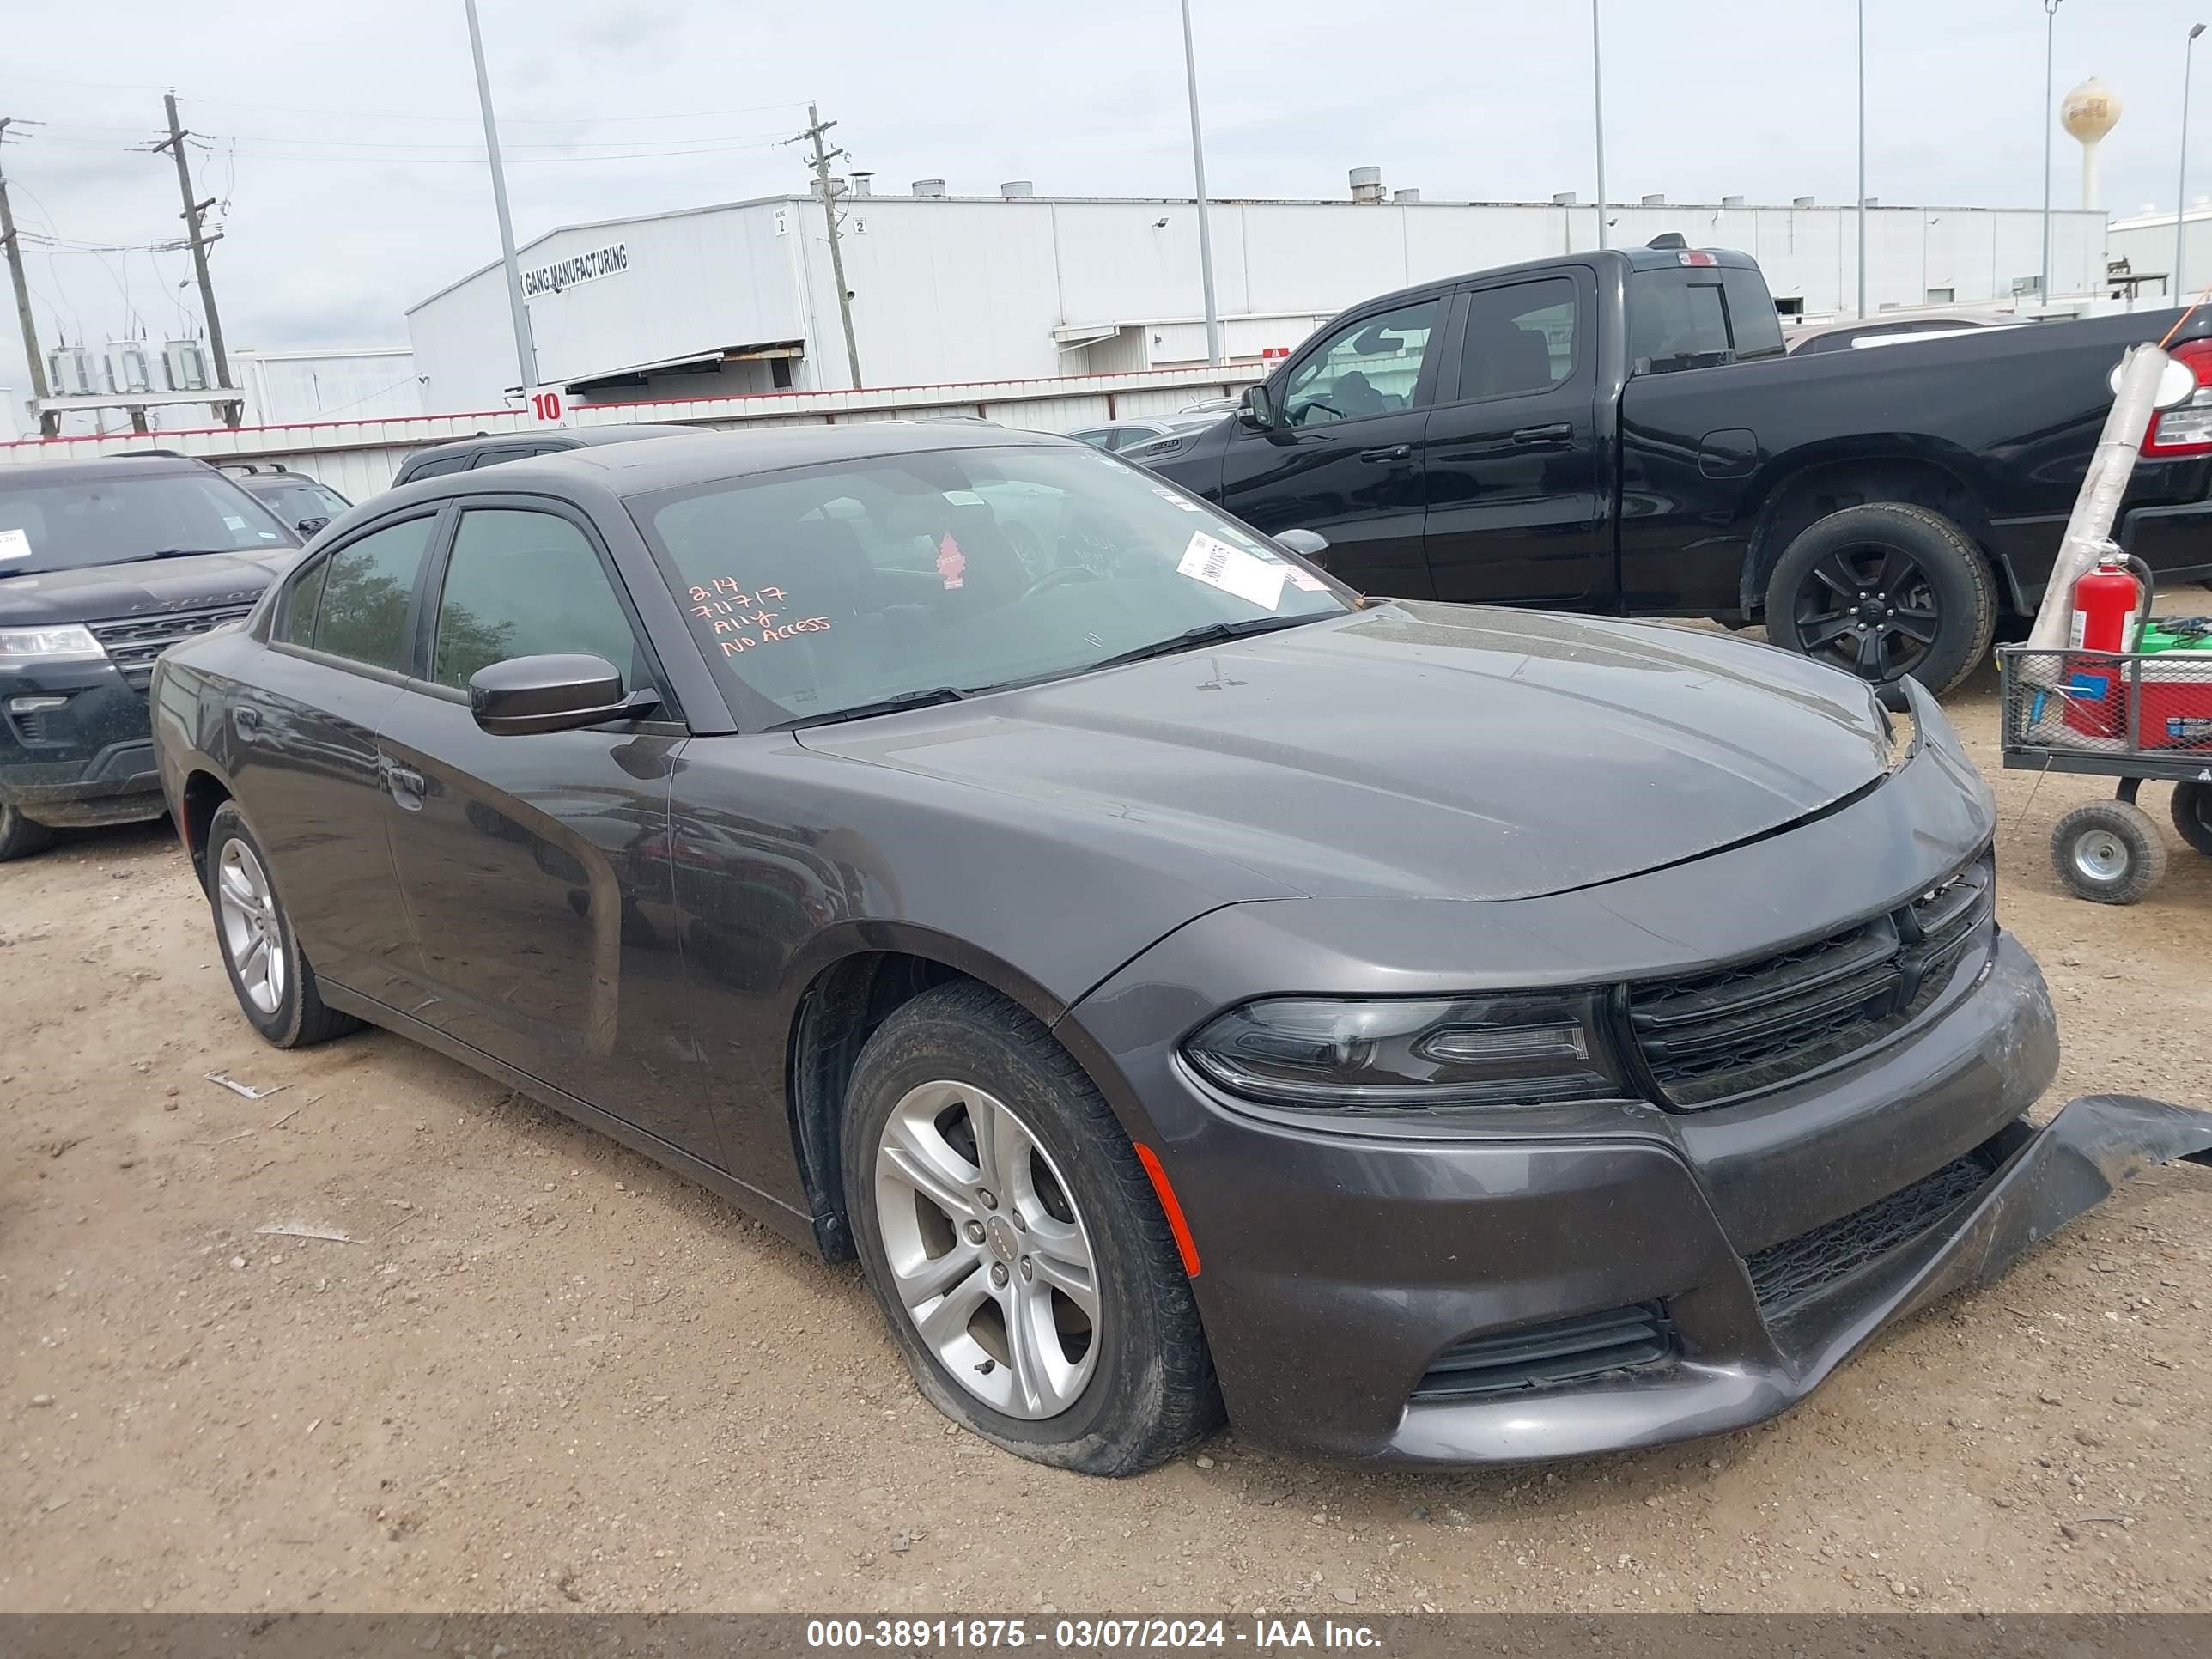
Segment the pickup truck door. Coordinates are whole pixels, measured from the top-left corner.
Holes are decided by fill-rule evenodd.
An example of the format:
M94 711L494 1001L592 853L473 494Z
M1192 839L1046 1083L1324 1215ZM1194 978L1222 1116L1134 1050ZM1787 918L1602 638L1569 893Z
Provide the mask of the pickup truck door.
M1229 435L1219 501L1225 510L1265 533L1308 527L1328 537L1330 571L1361 591L1389 597L1431 597L1422 546L1425 511L1422 456L1450 295L1441 294L1363 313L1334 329L1292 362L1278 381L1280 425L1262 433L1237 424Z
M1595 284L1591 272L1577 265L1554 274L1462 289L1426 436L1426 556L1437 597L1446 599L1609 608L1615 589L1607 455L1601 448L1596 416Z

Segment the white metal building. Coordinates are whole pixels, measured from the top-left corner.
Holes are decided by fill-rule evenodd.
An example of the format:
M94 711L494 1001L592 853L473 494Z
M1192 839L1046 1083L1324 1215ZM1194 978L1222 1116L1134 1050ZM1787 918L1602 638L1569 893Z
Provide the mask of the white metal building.
M847 191L837 198L862 384L880 386L1132 370L1205 360L1195 209L1188 199L1045 198L1018 181L992 197L951 197L927 179L911 196ZM532 241L520 258L543 383L568 386L572 400L609 402L850 386L821 201L798 195L563 228ZM1286 351L1326 316L1364 297L1414 282L1594 246L1595 210L1565 200L1543 204L1422 202L1403 191L1387 201L1218 201L1211 210L1217 286L1230 356L1246 360ZM1870 307L2008 301L2038 283L2043 218L2033 210L1877 206L1868 211ZM1635 246L1666 231L1756 255L1784 312L1814 316L1849 311L1855 301L1857 228L1850 209L1832 205L1750 206L1734 198L1719 204L1615 205L1608 210L1613 242ZM425 409L501 409L518 381L502 270L495 263L423 300L407 313ZM2100 210L2054 213L2054 294L2101 292L2106 225Z
M2183 301L2212 283L2212 202L2200 197L2183 215L2182 266L2178 288L2175 282L2175 213L2147 210L2139 216L2113 221L2107 232L2107 254L2113 262L2126 261L2129 274L2144 283L2142 292L2180 295Z
M352 421L409 416L426 413L412 352L404 346L281 351L233 350L228 354L233 378L245 394L243 423L252 425L295 424L339 419Z

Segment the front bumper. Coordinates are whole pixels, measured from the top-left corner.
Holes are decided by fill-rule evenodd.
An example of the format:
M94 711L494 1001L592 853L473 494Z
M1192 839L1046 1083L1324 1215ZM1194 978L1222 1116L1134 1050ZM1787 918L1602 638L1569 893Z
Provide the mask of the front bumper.
M0 672L0 799L35 821L55 826L88 826L157 818L165 810L152 741L148 702L109 662L51 665Z

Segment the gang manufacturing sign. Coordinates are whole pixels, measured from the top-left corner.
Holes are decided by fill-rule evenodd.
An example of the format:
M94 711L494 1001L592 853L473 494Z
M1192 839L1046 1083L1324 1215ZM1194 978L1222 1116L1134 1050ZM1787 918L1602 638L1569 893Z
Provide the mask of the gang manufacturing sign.
M558 294L575 285L624 271L629 268L626 245L620 243L522 271L521 284L526 298L536 298L550 294Z

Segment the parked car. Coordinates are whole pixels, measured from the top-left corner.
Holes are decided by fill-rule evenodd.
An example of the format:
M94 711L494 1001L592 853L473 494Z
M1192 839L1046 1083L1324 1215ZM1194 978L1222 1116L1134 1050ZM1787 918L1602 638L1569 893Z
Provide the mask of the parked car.
M300 544L291 529L225 475L181 455L142 454L57 464L0 466L0 861L24 856L49 844L54 828L115 823L160 817L166 809L155 771L145 694L155 658L166 646L242 618Z
M393 479L394 487L416 481L569 450L667 436L697 436L699 428L672 424L636 423L557 428L477 436L427 446L408 454Z
M1757 264L1745 253L1686 249L1676 239L1645 249L1583 253L1434 282L1360 304L1323 330L1247 397L1241 415L1149 465L1263 532L1300 524L1329 536L1340 575L1373 593L1765 623L1770 639L1889 685L1909 675L1942 692L1975 669L1998 631L2022 633L2039 600L2112 396L2107 377L2128 345L2163 337L2178 319L2168 311L1978 331L1886 348L1784 356L1781 327ZM2212 313L2183 324L2176 349L2204 381L2197 406L2162 414L2129 489L2115 535L2166 581L2212 574Z
M2056 1070L2053 1014L2034 963L1993 918L1992 796L1937 706L1916 687L1910 744L1851 677L1752 642L1638 623L1359 599L1288 550L1149 475L1060 438L885 422L576 451L396 489L315 546L246 627L172 649L155 672L161 766L245 1018L279 1047L322 1041L367 1019L468 1063L687 1173L824 1256L856 1256L924 1395L993 1443L1050 1464L1120 1474L1165 1459L1227 1412L1241 1438L1376 1461L1449 1464L1568 1455L1717 1431L1779 1413L1895 1315L1993 1273L2137 1166L2212 1146L2212 1117L2146 1102L2076 1102L2041 1130L2021 1119ZM995 527L986 491L1013 485L1066 495L1083 556L1033 576Z
M1182 412L1171 415L1119 420L1074 431L1067 435L1106 452L1117 453L1150 445L1162 440L1205 428L1227 418L1231 410L1224 409Z
M1814 354L1966 333L1980 329L2031 325L2032 319L2008 313L1984 311L1961 310L1944 312L1922 312L1902 317L1876 316L1788 327L1784 331L1785 349L1790 356Z
M352 503L343 495L317 480L273 463L244 463L225 465L222 471L306 538L351 508Z

